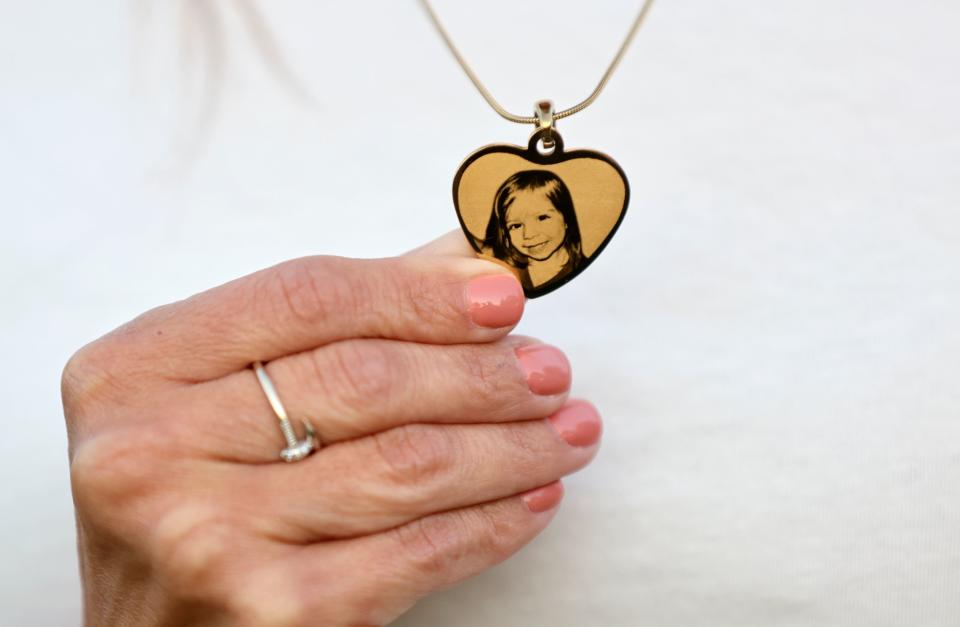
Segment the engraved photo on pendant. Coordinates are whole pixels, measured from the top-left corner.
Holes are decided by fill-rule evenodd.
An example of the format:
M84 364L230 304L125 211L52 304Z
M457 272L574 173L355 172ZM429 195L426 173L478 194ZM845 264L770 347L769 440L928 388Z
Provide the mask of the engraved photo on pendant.
M533 298L553 291L583 271L603 249L621 222L627 207L629 191L625 175L616 163L606 155L588 150L563 151L562 140L555 130L544 129L533 133L528 147L497 145L485 147L468 157L458 172L454 182L454 200L461 225L469 243L482 256L496 260L510 268L520 280L528 297ZM548 154L540 153L536 145L548 133L555 139L555 149Z

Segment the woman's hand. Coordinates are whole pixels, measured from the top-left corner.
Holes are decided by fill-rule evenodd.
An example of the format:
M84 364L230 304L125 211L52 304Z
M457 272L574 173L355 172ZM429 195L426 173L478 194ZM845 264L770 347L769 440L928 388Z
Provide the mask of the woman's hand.
M558 479L588 464L598 446L600 419L587 402L567 402L570 368L560 351L528 338L506 336L522 315L523 293L515 277L493 263L452 253L450 239L402 257L378 260L313 257L291 261L147 313L79 351L65 368L63 385L88 625L380 625L395 619L422 596L484 570L515 552L549 524L563 493ZM312 456L290 465L278 460L284 442L275 417L249 365L262 359L295 425L308 416L325 446Z

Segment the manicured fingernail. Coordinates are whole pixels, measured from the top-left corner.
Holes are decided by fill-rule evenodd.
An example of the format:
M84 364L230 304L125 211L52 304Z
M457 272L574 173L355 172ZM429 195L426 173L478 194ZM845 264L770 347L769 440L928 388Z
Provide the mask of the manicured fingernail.
M547 395L561 393L569 388L571 380L571 368L566 356L557 348L544 344L535 344L517 348L516 353L529 387L537 395Z
M599 440L602 430L602 422L596 409L589 403L585 401L575 401L570 403L548 419L551 424L562 438L570 445L580 447L592 445Z
M499 274L479 277L474 279L469 282L466 289L470 316L474 323L480 326L491 328L497 328L510 326L518 322L522 314L524 306L524 295L522 287L517 279L509 275Z
M524 503L531 512L535 513L539 513L547 511L557 506L562 498L564 491L562 483L559 480L546 486L535 489L523 494L522 498Z

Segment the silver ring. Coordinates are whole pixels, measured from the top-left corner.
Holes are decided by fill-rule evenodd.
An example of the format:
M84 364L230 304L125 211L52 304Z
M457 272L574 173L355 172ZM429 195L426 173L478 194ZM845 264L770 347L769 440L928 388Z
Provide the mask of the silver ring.
M252 366L262 389L279 421L280 428L288 446L280 452L280 458L286 462L295 462L303 459L321 447L313 427L307 418L302 420L306 434L304 441L298 441L297 437L277 392L262 363L257 361Z

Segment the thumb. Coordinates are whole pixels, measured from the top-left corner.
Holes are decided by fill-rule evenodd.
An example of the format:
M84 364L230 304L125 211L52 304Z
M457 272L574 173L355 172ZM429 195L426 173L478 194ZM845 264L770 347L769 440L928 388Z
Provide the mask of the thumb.
M399 256L418 257L449 257L479 259L499 268L508 271L519 280L516 271L503 261L486 255L478 255L466 240L462 230L456 229L443 235L428 243L404 253Z
M428 243L403 254L403 256L438 256L475 257L476 253L469 244L461 229L454 229L432 241Z

